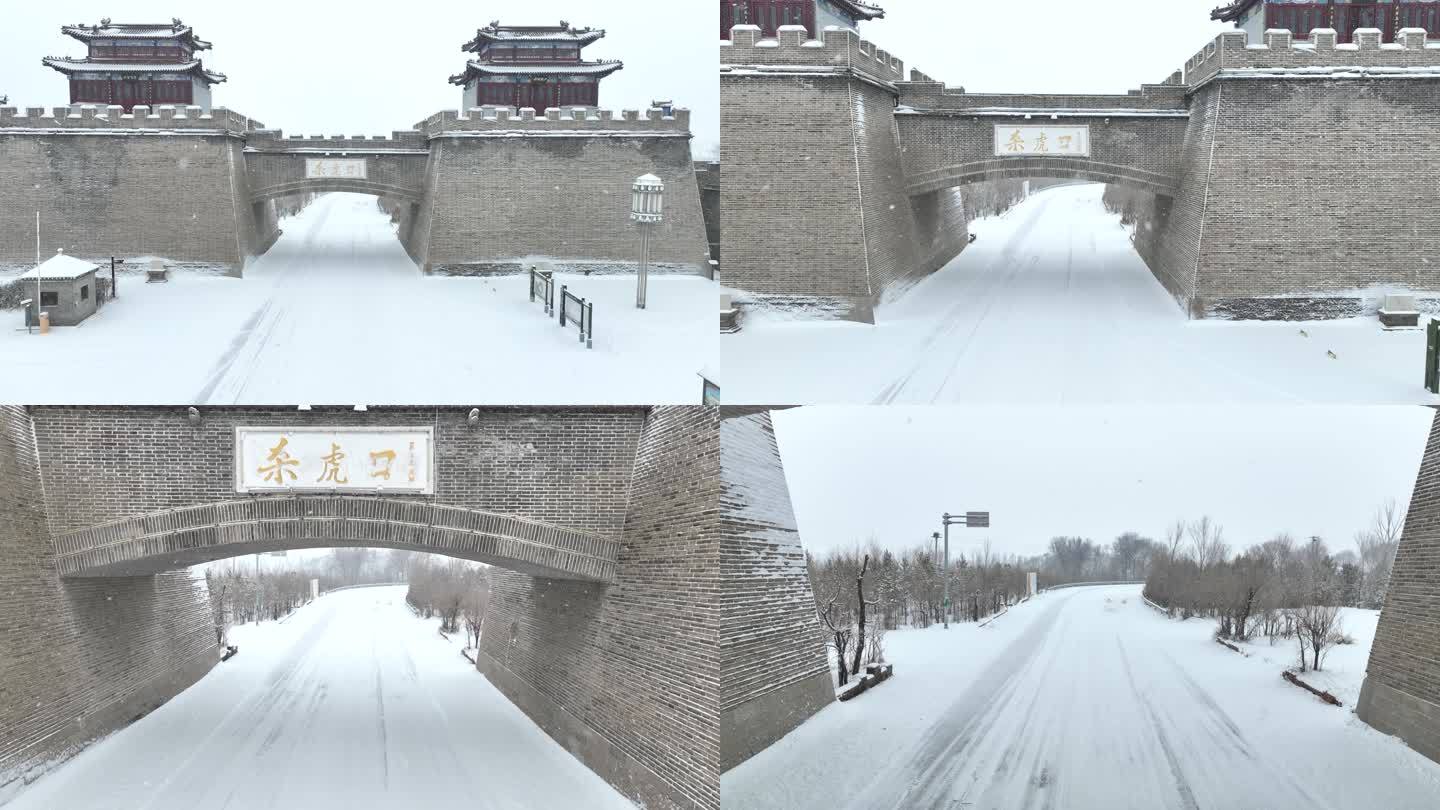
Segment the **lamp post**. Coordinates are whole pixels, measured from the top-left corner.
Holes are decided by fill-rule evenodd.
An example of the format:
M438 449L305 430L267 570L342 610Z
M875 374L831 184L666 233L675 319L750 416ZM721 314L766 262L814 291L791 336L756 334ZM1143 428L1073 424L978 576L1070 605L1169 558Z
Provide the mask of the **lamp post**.
M636 179L632 187L632 203L631 220L639 226L641 233L641 243L640 266L637 281L637 292L636 307L645 310L647 301L650 229L663 220L663 195L664 185L661 179L652 174L646 174Z
M990 512L972 512L961 515L953 515L947 512L943 514L944 542L943 580L944 586L943 609L944 628L948 630L948 617L950 605L949 588L948 553L949 545L949 526L954 525L961 525L970 528L987 528L990 524Z

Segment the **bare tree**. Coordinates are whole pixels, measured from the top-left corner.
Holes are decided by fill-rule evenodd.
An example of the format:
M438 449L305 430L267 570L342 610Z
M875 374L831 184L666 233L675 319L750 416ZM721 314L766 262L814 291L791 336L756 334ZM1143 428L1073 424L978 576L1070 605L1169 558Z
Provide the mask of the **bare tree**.
M858 618L856 640L851 673L858 674L860 670L866 643L867 606L875 603L866 599L864 589L864 578L869 565L870 556L866 553L856 579L856 584L858 611Z
M1188 525L1187 532L1196 561L1203 571L1225 560L1228 556L1228 547L1223 540L1223 528L1206 515Z
M830 644L836 652L837 662L838 686L845 686L850 678L845 658L850 645L852 629L847 619L837 622L836 615L836 604L838 594L828 599L824 608L819 611L820 617L825 624L831 635Z
M1360 606L1375 609L1382 607L1390 576L1403 528L1405 514L1393 498L1377 508L1370 526L1355 535L1361 576L1358 599Z

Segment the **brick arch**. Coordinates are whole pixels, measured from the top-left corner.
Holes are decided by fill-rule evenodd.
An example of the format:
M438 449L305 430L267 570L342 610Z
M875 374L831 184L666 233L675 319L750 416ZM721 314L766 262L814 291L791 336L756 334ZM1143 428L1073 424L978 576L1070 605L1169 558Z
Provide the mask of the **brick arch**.
M412 202L418 202L423 198L424 188L383 183L370 180L335 178L299 179L253 189L250 202L255 203L287 196L305 193L353 192L400 199Z
M410 499L330 495L234 499L148 513L57 535L54 539L58 572L66 578L143 576L234 556L272 551L351 546L395 548L475 560L536 576L607 583L615 579L618 543L600 535L513 516Z
M1083 158L1029 156L972 161L938 167L907 178L907 194L915 196L959 186L1004 179L1075 179L1130 187L1161 196L1172 197L1178 192L1179 177L1145 170L1132 165L1112 163Z

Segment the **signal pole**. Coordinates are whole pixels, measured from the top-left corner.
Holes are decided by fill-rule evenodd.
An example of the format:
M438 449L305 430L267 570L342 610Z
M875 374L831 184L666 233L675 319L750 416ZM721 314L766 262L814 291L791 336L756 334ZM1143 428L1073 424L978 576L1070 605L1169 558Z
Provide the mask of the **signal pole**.
M990 524L990 512L972 512L961 515L953 515L947 512L943 514L942 519L944 530L944 554L942 574L944 590L943 603L943 617L945 630L949 628L950 597L949 593L950 575L948 564L949 540L949 526L954 525L961 525L970 528L988 528Z

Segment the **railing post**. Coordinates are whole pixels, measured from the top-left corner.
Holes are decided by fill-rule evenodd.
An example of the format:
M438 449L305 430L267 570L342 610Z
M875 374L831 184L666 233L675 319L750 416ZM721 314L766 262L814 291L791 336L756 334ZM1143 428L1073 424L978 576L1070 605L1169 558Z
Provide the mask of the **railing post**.
M561 297L559 309L559 324L562 329L566 325L566 298L568 286L562 284L561 293Z

